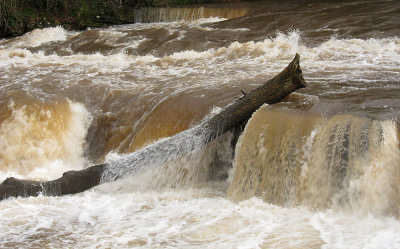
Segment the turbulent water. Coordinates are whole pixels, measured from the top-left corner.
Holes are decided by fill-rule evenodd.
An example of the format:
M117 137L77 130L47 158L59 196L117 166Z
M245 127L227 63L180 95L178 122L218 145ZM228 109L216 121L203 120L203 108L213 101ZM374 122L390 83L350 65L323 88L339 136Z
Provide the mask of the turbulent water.
M141 23L75 32L58 27L35 30L20 37L0 40L0 182L10 176L27 179L48 180L60 177L64 171L82 169L92 164L107 162L112 166L111 173L133 175L75 195L59 197L12 198L0 202L0 248L350 248L400 248L400 149L399 145L400 83L400 2L375 0L339 2L275 1L164 9L141 9L135 18ZM242 96L241 90L248 92L282 70L296 54L300 54L303 73L308 86L273 106L265 105L254 113L237 142L234 134L228 133L205 147L195 125ZM133 171L129 163L154 143L163 143L166 138L187 129L176 141L157 154L146 155L145 162ZM177 153L175 147L190 148L188 153Z

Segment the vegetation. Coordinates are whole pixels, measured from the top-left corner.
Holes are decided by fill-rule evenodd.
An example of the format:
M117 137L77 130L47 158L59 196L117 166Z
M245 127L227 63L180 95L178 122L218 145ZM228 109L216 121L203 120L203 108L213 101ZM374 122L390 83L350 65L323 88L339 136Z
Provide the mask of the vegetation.
M99 27L111 24L134 23L134 16L133 12L135 8L149 6L167 6L166 0L0 0L0 37L14 36L19 35L36 28L40 28L52 26L61 25L69 29L85 29L88 27Z

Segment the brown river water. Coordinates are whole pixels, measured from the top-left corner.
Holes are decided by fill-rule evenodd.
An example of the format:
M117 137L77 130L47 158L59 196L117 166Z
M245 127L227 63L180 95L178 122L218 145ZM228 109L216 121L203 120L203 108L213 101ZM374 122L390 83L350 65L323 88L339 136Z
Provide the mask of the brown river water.
M127 177L75 195L59 197L12 198L0 202L0 248L400 248L400 149L399 145L400 81L400 1L275 1L229 4L219 4L163 9L139 9L135 15L138 23L76 32L57 27L35 30L19 37L0 40L0 182L12 175L24 179L49 180L60 177L64 171L82 169L90 165L107 162L114 172ZM253 115L233 148L234 134L228 133L204 148L190 129L242 96L241 90L248 92L280 72L292 59L296 53L300 54L300 61L307 87L296 92L280 103L272 106L264 105ZM192 152L176 157L169 147L155 154L132 174L130 163L151 145L187 129L176 143L195 147ZM220 170L218 177L210 177L210 167L217 159Z

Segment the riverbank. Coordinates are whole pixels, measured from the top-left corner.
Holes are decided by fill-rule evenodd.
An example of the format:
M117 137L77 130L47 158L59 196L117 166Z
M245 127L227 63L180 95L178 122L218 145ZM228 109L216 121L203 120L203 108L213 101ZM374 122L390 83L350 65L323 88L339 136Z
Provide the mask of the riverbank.
M0 38L21 35L34 29L58 26L61 26L69 30L84 30L88 28L97 28L112 25L118 25L132 23L136 22L135 17L135 12L138 8L145 7L169 7L186 5L190 4L209 3L240 2L238 1L216 0L106 0L102 1L98 0L75 0L71 1L67 0L8 0L0 2Z
M104 1L94 0L75 0L71 1L63 0L8 0L0 2L0 38L20 35L37 28L42 28L60 25L67 29L74 30L82 30L91 27L95 28L110 25L115 25L135 22L133 11L139 7L160 6L167 6L174 2L169 3L165 0L108 0Z

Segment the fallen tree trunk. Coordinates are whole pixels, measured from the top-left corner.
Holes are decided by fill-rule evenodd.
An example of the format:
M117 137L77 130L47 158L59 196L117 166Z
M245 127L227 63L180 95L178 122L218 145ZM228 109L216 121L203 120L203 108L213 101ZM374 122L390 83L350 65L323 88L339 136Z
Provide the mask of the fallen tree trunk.
M220 135L244 123L251 117L252 113L265 103L269 104L273 104L278 102L294 91L306 86L299 63L300 56L297 53L292 62L279 74L262 85L239 99L211 118L188 130L182 132L132 153L118 160L113 161L106 164L95 165L79 171L71 171L65 172L61 178L54 180L45 182L18 179L11 177L6 179L0 186L0 200L10 197L20 197L36 196L40 194L51 196L59 196L69 194L79 193L105 182L115 180L124 176L134 174L149 166L157 164L183 154L188 153L213 140Z

